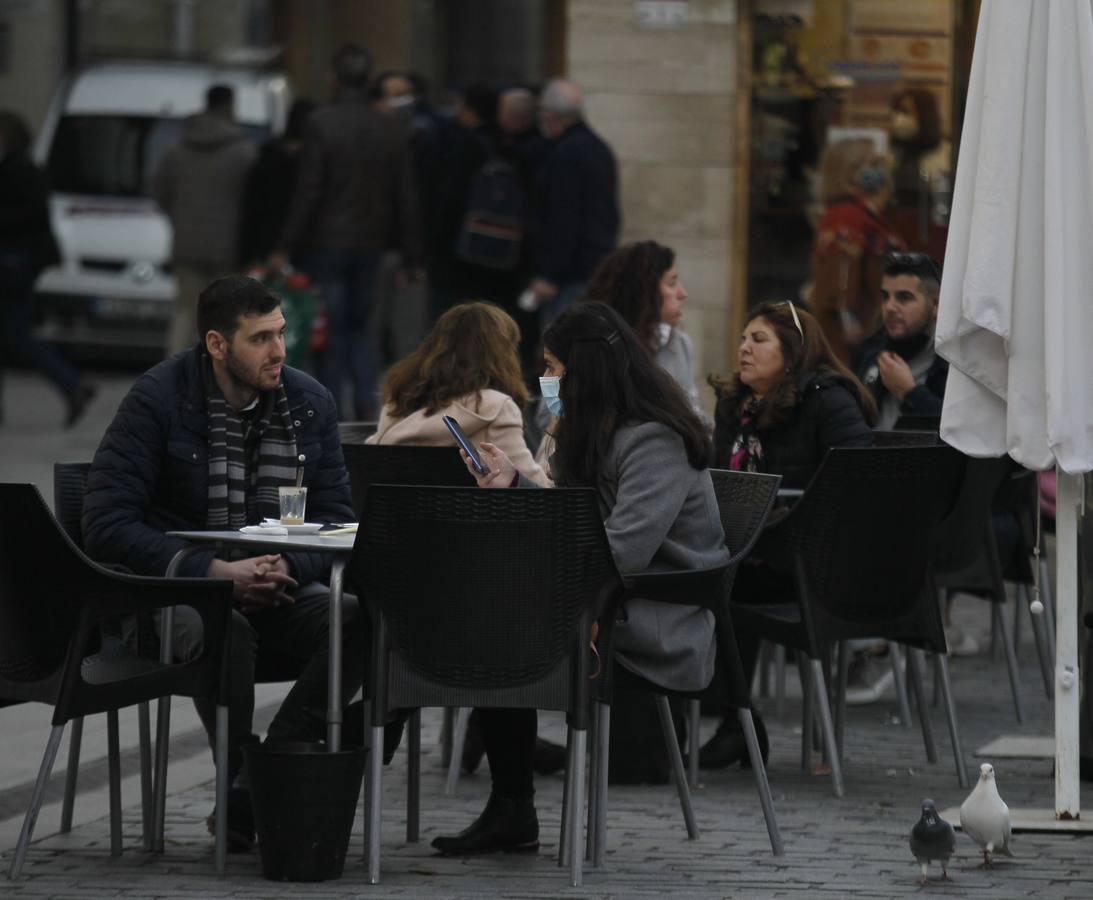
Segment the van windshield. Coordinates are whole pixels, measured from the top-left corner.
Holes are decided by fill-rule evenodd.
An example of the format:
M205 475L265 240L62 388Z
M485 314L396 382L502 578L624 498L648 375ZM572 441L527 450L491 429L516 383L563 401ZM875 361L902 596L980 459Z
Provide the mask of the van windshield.
M48 156L48 168L52 189L57 192L100 196L149 197L151 179L165 151L177 141L183 119L142 116L87 115L61 117ZM261 142L269 136L267 127L242 124L242 128L253 141Z

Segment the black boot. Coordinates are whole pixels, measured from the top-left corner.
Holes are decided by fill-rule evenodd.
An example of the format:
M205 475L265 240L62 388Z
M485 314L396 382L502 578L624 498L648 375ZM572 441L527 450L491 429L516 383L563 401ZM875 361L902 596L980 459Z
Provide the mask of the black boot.
M735 712L722 719L713 737L699 749L699 768L711 769L723 768L738 762L746 766L751 766L743 731ZM765 765L769 757L769 741L764 724L760 716L753 711L753 719L762 758Z
M66 396L66 412L64 424L65 428L72 428L85 413L89 405L97 394L97 388L92 385L80 384Z
M368 748L370 740L370 734L366 729L371 727L371 723L364 723L364 700L359 700L346 707L343 717L342 738L343 744ZM383 755L383 764L387 765L391 762L401 742L406 722L413 710L409 709L398 709L390 712L384 728Z
M437 836L432 842L433 848L445 855L461 856L502 852L537 852L539 845L539 825L532 797L508 797L492 793L485 809L473 824L456 836Z

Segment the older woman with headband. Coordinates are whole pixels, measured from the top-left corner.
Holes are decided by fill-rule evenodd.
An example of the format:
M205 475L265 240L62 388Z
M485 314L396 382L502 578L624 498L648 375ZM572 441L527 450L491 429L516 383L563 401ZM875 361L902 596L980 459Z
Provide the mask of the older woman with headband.
M805 488L831 446L872 446L873 434L868 423L877 415L872 396L847 368L835 358L814 317L788 302L761 305L751 311L739 344L739 370L731 379L710 379L719 397L715 411L714 463L718 468L780 474L786 488ZM700 750L700 766L717 769L748 758L743 734L735 715L725 715L715 735ZM782 585L789 576L762 563L762 542L747 563L739 568L732 599L744 602L761 602L771 588ZM759 637L736 630L745 677L750 682L757 661ZM768 753L766 733L760 716L754 716L764 758Z
M596 487L610 548L620 573L697 569L723 564L729 560L708 465L708 433L677 384L656 364L618 313L601 303L581 303L563 312L545 332L543 394L559 419L550 470L557 485ZM486 810L461 834L436 838L432 845L443 853L457 855L502 851L535 851L538 847L538 822L533 799L533 752L537 720L535 710L479 710L493 787ZM715 650L712 614L697 607L634 599L627 601L625 621L614 624L613 646L618 663L669 690L698 690L712 679ZM476 477L480 487L532 487L498 446L485 442L480 449L490 473Z

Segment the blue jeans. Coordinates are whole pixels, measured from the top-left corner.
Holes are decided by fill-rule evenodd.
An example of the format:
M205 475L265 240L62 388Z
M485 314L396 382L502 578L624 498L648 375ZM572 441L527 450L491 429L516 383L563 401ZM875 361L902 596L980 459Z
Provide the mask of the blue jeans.
M319 379L332 393L341 416L344 384L348 379L351 389L351 416L358 419L375 419L379 408L376 391L376 363L368 325L381 255L381 251L317 250L312 254L308 271L321 288L326 308L329 338L328 347L317 357L317 374Z
M586 286L586 282L578 282L564 283L557 285L557 293L538 308L540 328L545 329L549 323L566 309L583 296Z

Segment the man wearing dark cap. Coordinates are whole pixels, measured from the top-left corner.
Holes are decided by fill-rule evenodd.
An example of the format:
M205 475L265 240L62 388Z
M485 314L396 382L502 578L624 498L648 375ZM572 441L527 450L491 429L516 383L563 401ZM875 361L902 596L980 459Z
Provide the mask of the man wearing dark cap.
M96 453L89 474L82 522L87 553L99 562L119 564L138 575L161 576L185 542L166 534L175 530L234 530L280 516L278 487L296 483L297 467L302 465L309 522L346 522L353 518L348 478L341 451L335 409L330 392L309 376L285 365L284 322L279 300L256 281L239 275L216 279L201 292L197 310L199 341L140 376L122 402ZM179 575L230 578L234 583L229 711L229 849L244 849L254 842L254 827L243 765L242 745L259 740L252 732L255 668L276 660L299 677L268 728L268 740L317 742L323 735L327 701L329 558L313 553L248 555L209 551L188 556ZM352 697L363 681L365 632L355 599L344 599L345 643L342 678L346 697ZM177 607L172 634L175 658L182 661L201 653L201 618L189 607ZM195 704L212 746L215 742L215 705L198 699ZM135 623L121 623L124 638L135 641Z

